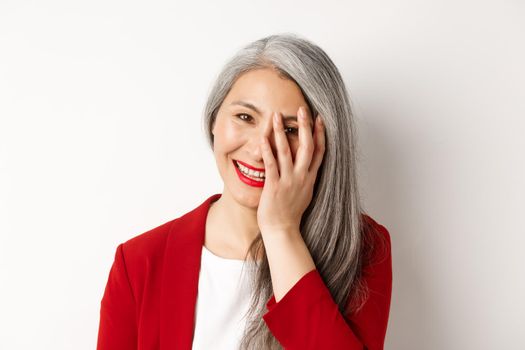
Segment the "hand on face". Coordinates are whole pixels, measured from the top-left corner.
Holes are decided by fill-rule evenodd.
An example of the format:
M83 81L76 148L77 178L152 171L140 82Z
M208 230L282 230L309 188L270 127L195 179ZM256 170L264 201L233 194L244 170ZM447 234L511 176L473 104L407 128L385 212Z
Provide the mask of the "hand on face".
M302 216L312 199L314 186L317 175L325 150L325 141L324 126L319 115L316 119L312 137L312 130L304 107L300 107L298 111L299 137L299 146L293 162L287 137L285 133L280 113L273 113L273 125L275 141L277 152L277 160L273 155L269 141L266 137L260 147L264 162L265 170L265 181L258 206L257 215L258 226L262 234L273 232L288 232L292 230L299 230L300 223Z

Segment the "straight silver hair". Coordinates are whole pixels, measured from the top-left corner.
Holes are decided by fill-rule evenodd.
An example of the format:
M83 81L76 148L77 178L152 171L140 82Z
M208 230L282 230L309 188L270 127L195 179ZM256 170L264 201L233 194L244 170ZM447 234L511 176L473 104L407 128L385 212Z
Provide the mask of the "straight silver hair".
M368 292L367 287L361 280L361 270L369 257L364 247L372 243L368 228L373 228L364 219L358 191L356 166L357 160L355 129L349 96L342 78L336 66L324 51L318 46L296 34L288 33L268 36L253 42L239 50L225 65L214 83L205 106L203 125L209 144L213 150L214 139L212 131L218 110L235 82L242 74L255 69L272 68L282 77L293 81L299 86L315 120L318 114L322 115L325 126L326 144L322 163L319 169L314 187L313 197L301 220L300 231L318 270L340 311L347 319L352 312L357 312L365 302ZM273 292L270 270L260 231L258 237L253 241L245 258L259 256L258 251L262 250L262 262L257 264L252 282L255 288L247 315L246 328L240 344L240 350L283 349L269 330L262 317L267 312L266 304Z

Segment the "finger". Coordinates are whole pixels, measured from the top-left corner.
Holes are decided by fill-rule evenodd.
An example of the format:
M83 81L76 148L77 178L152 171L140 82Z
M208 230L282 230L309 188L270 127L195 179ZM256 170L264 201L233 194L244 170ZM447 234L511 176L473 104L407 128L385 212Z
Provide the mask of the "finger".
M273 155L268 139L264 135L262 144L260 145L264 163L265 171L265 186L269 183L273 183L279 180L279 176L277 163Z
M314 150L314 146L312 136L312 129L310 123L309 118L304 107L300 107L298 111L299 127L299 145L296 156L295 163L295 170L297 174L302 174L307 173L312 159L312 155Z
M280 172L280 177L286 177L290 176L293 170L293 163L290 149L287 136L285 134L281 115L279 112L275 112L273 116L274 135L277 151L277 160L279 167Z
M316 176L323 159L326 145L325 127L320 115L318 115L315 122L314 138L315 144L315 150L313 156L312 163L309 170L312 173Z

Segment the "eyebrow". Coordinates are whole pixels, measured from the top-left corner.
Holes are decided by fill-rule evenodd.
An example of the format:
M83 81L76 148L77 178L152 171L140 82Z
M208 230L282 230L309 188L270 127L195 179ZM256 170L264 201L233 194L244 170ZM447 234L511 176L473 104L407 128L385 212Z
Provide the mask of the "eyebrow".
M255 106L252 104L251 103L240 100L236 100L238 101L234 101L229 105L240 105L253 110L254 111L259 114L261 114L260 110ZM292 120L297 122L297 116L291 115L287 116L283 116L283 118L285 121Z

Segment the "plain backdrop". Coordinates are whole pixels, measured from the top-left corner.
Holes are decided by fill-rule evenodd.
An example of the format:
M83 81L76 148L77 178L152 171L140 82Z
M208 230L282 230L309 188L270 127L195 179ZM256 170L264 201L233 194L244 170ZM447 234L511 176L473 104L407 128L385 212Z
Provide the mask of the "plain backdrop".
M299 2L193 1L0 1L0 349L95 349L98 329L100 302L118 244L191 210L212 194L222 192L223 185L201 126L205 99L220 68L239 48L266 35L288 32L299 34L320 45L338 66L350 92L358 128L360 185L365 209L391 232L393 260L393 295L385 349L407 350L525 349L525 232L523 225L525 186L525 9L523 1L303 1Z

